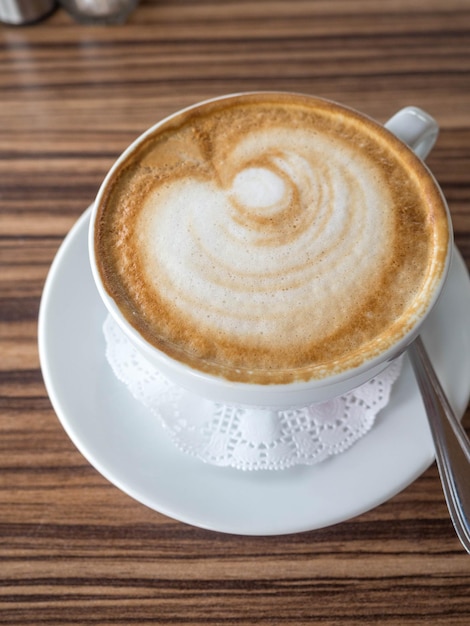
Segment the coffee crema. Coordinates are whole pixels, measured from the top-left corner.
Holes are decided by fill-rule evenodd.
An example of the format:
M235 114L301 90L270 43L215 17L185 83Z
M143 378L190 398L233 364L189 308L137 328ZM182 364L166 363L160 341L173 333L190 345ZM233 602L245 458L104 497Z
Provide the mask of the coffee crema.
M407 333L427 310L443 273L450 239L447 212L439 188L419 159L381 125L340 105L307 96L275 93L260 93L228 97L208 102L173 116L144 137L123 160L107 182L98 209L95 231L95 255L103 284L128 321L151 345L195 369L235 381L266 384L321 379L357 366L378 355Z

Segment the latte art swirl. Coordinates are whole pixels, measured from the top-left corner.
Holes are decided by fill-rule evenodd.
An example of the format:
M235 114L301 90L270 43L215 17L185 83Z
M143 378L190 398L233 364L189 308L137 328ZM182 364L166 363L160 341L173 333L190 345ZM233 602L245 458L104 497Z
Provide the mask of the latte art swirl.
M196 367L237 380L277 382L324 375L361 354L373 344L380 346L386 333L405 317L409 322L413 305L428 279L433 236L428 206L423 203L418 181L407 174L391 150L356 127L358 122L309 106L281 106L261 100L246 105L209 108L208 114L186 118L159 131L135 155L111 188L102 217L103 275L109 277L108 288L131 322L157 347ZM405 209L397 205L397 188Z
M224 171L213 179L183 176L162 189L159 185L147 198L140 216L137 229L147 282L187 319L208 333L233 341L234 337L267 349L276 341L301 347L304 342L335 333L362 302L371 281L377 282L393 243L390 203L365 166L351 164L354 155L346 148L341 152L326 139L302 131L283 133L278 130L273 138L271 132L252 133L246 141L242 139L223 163ZM250 162L264 165L246 165L239 155L250 156ZM231 181L228 189L218 183L219 179Z

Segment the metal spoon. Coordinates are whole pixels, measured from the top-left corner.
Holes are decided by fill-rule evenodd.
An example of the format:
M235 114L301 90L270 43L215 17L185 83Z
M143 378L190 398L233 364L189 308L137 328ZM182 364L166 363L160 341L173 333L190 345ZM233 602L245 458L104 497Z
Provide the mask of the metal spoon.
M423 400L428 418L436 452L436 459L449 512L457 534L466 551L470 554L470 442L465 431L450 405L437 377L421 338L417 337L408 350L412 365Z

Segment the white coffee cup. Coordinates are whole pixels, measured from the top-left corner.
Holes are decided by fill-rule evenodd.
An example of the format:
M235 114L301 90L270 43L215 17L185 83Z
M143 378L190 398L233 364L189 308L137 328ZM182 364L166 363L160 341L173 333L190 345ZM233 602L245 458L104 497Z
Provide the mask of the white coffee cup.
M95 230L99 207L115 175L134 152L146 139L176 118L211 103L241 96L238 94L212 100L190 107L163 120L141 135L121 156L114 164L99 190L92 215L89 236L90 261L95 282L102 300L108 311L138 351L153 365L174 383L194 393L214 401L232 404L276 407L303 406L328 399L345 393L369 380L379 373L394 359L403 353L420 331L442 290L450 263L452 230L449 212L442 197L447 219L448 239L443 267L424 310L409 328L389 346L358 364L330 375L284 383L257 383L233 380L196 368L173 357L153 345L134 327L105 287L97 262L95 247ZM424 159L432 148L438 134L438 126L434 119L422 110L415 107L406 107L398 112L385 124L385 128L413 150L420 159Z

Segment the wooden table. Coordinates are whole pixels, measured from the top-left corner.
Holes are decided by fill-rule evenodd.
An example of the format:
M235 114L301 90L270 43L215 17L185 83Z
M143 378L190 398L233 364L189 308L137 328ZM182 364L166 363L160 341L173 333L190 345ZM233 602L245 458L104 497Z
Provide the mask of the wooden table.
M87 463L67 437L52 408L42 380L37 349L37 316L44 280L61 240L92 200L108 168L128 143L154 122L185 105L222 93L261 89L296 90L339 100L383 121L408 103L423 107L437 118L443 132L428 162L450 203L457 245L470 265L470 6L467 0L288 0L143 0L126 25L113 27L78 26L61 8L43 23L23 28L0 26L0 483L0 623L4 625L167 624L305 624L468 625L470 621L470 560L459 544L448 516L435 465L392 500L359 517L322 530L278 537L244 537L207 531L177 522L141 505L114 487ZM470 427L469 411L463 421Z

